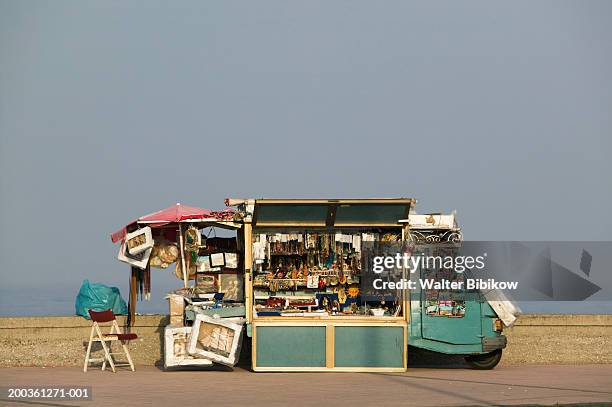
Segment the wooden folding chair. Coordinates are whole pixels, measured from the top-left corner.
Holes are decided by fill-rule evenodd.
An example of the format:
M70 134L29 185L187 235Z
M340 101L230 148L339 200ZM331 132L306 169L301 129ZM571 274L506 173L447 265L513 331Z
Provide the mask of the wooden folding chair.
M111 309L98 312L90 310L88 312L93 322L86 354L84 366L84 372L87 372L88 366L90 362L103 362L101 370L105 370L107 362L109 363L113 372L116 372L115 367L120 366L130 366L132 371L135 371L134 366L126 344L129 341L137 338L136 333L122 333L119 327L114 314ZM113 355L122 354L112 352L112 341L120 341L125 355L129 363L116 364ZM100 342L104 352L104 358L93 359L90 356L93 342ZM100 323L110 323L111 329L109 334L102 334L100 327Z

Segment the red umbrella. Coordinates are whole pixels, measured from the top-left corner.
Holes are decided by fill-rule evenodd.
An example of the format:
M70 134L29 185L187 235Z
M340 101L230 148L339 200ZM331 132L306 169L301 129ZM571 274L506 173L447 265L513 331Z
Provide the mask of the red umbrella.
M181 258L181 263L185 287L187 287L187 272L184 257L184 247L182 230L180 222L185 221L196 221L210 216L211 210L188 206L178 203L175 205L139 218L136 223L147 224L151 224L151 226L159 226L170 223L179 223L179 238Z
M177 204L153 213L140 217L137 221L138 223L163 224L174 222L179 222L192 219L197 220L209 217L212 211L208 209L193 207L177 203Z
M169 223L178 222L189 220L200 220L206 218L211 217L212 211L208 209L193 207L177 203L177 204L141 217L119 230L111 234L111 240L116 243L124 238L127 232L128 227L136 223L147 224L154 227L157 226L162 226Z
M111 240L115 243L124 239L127 233L127 229L134 224L145 224L152 227L162 226L171 223L179 223L179 245L181 256L181 263L185 287L187 287L187 272L185 268L183 235L182 234L181 222L190 221L196 222L203 219L214 218L217 213L207 209L188 206L177 203L177 204L153 213L141 217L111 235ZM223 214L223 211L218 214Z

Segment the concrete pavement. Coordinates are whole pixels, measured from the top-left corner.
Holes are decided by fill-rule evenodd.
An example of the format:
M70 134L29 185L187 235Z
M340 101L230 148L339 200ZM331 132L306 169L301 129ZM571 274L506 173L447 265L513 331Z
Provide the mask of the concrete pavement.
M68 385L92 386L93 401L65 402L50 400L30 400L19 402L8 402L4 394L0 404L14 406L37 405L47 406L66 405L100 406L105 405L163 405L186 406L197 405L232 406L343 406L410 406L536 404L543 405L575 403L612 403L612 365L565 365L527 366L501 366L492 371L478 371L461 368L411 368L405 373L253 373L241 368L231 370L220 367L213 371L179 371L165 372L159 368L147 366L137 367L137 371L102 372L93 368L87 374L75 367L41 368L0 368L0 382L2 386Z

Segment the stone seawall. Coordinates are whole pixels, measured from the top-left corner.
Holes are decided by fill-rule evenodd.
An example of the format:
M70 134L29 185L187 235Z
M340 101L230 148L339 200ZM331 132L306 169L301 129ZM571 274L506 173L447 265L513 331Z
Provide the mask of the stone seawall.
M508 346L504 353L501 365L532 364L567 364L612 363L612 315L522 315L514 326L504 331L508 338ZM85 342L88 338L92 323L80 317L0 317L0 367L23 366L82 366L85 350ZM146 315L138 317L132 331L138 334L139 338L131 342L130 351L135 363L139 365L163 365L163 331L169 320L167 315ZM121 326L124 317L118 317Z

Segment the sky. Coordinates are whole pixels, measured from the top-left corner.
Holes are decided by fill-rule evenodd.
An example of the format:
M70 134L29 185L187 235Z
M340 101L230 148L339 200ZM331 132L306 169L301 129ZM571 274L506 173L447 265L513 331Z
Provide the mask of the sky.
M118 248L110 242L110 233L137 217L177 202L219 210L225 197L286 198L415 197L419 212L456 211L467 240L610 240L612 114L612 3L608 1L427 2L391 1L59 1L0 1L0 315L26 296L71 305L83 279L119 286L126 295L129 268L115 259ZM165 307L162 293L181 284L167 270L153 271L154 306ZM43 313L54 307L41 301L28 312Z

